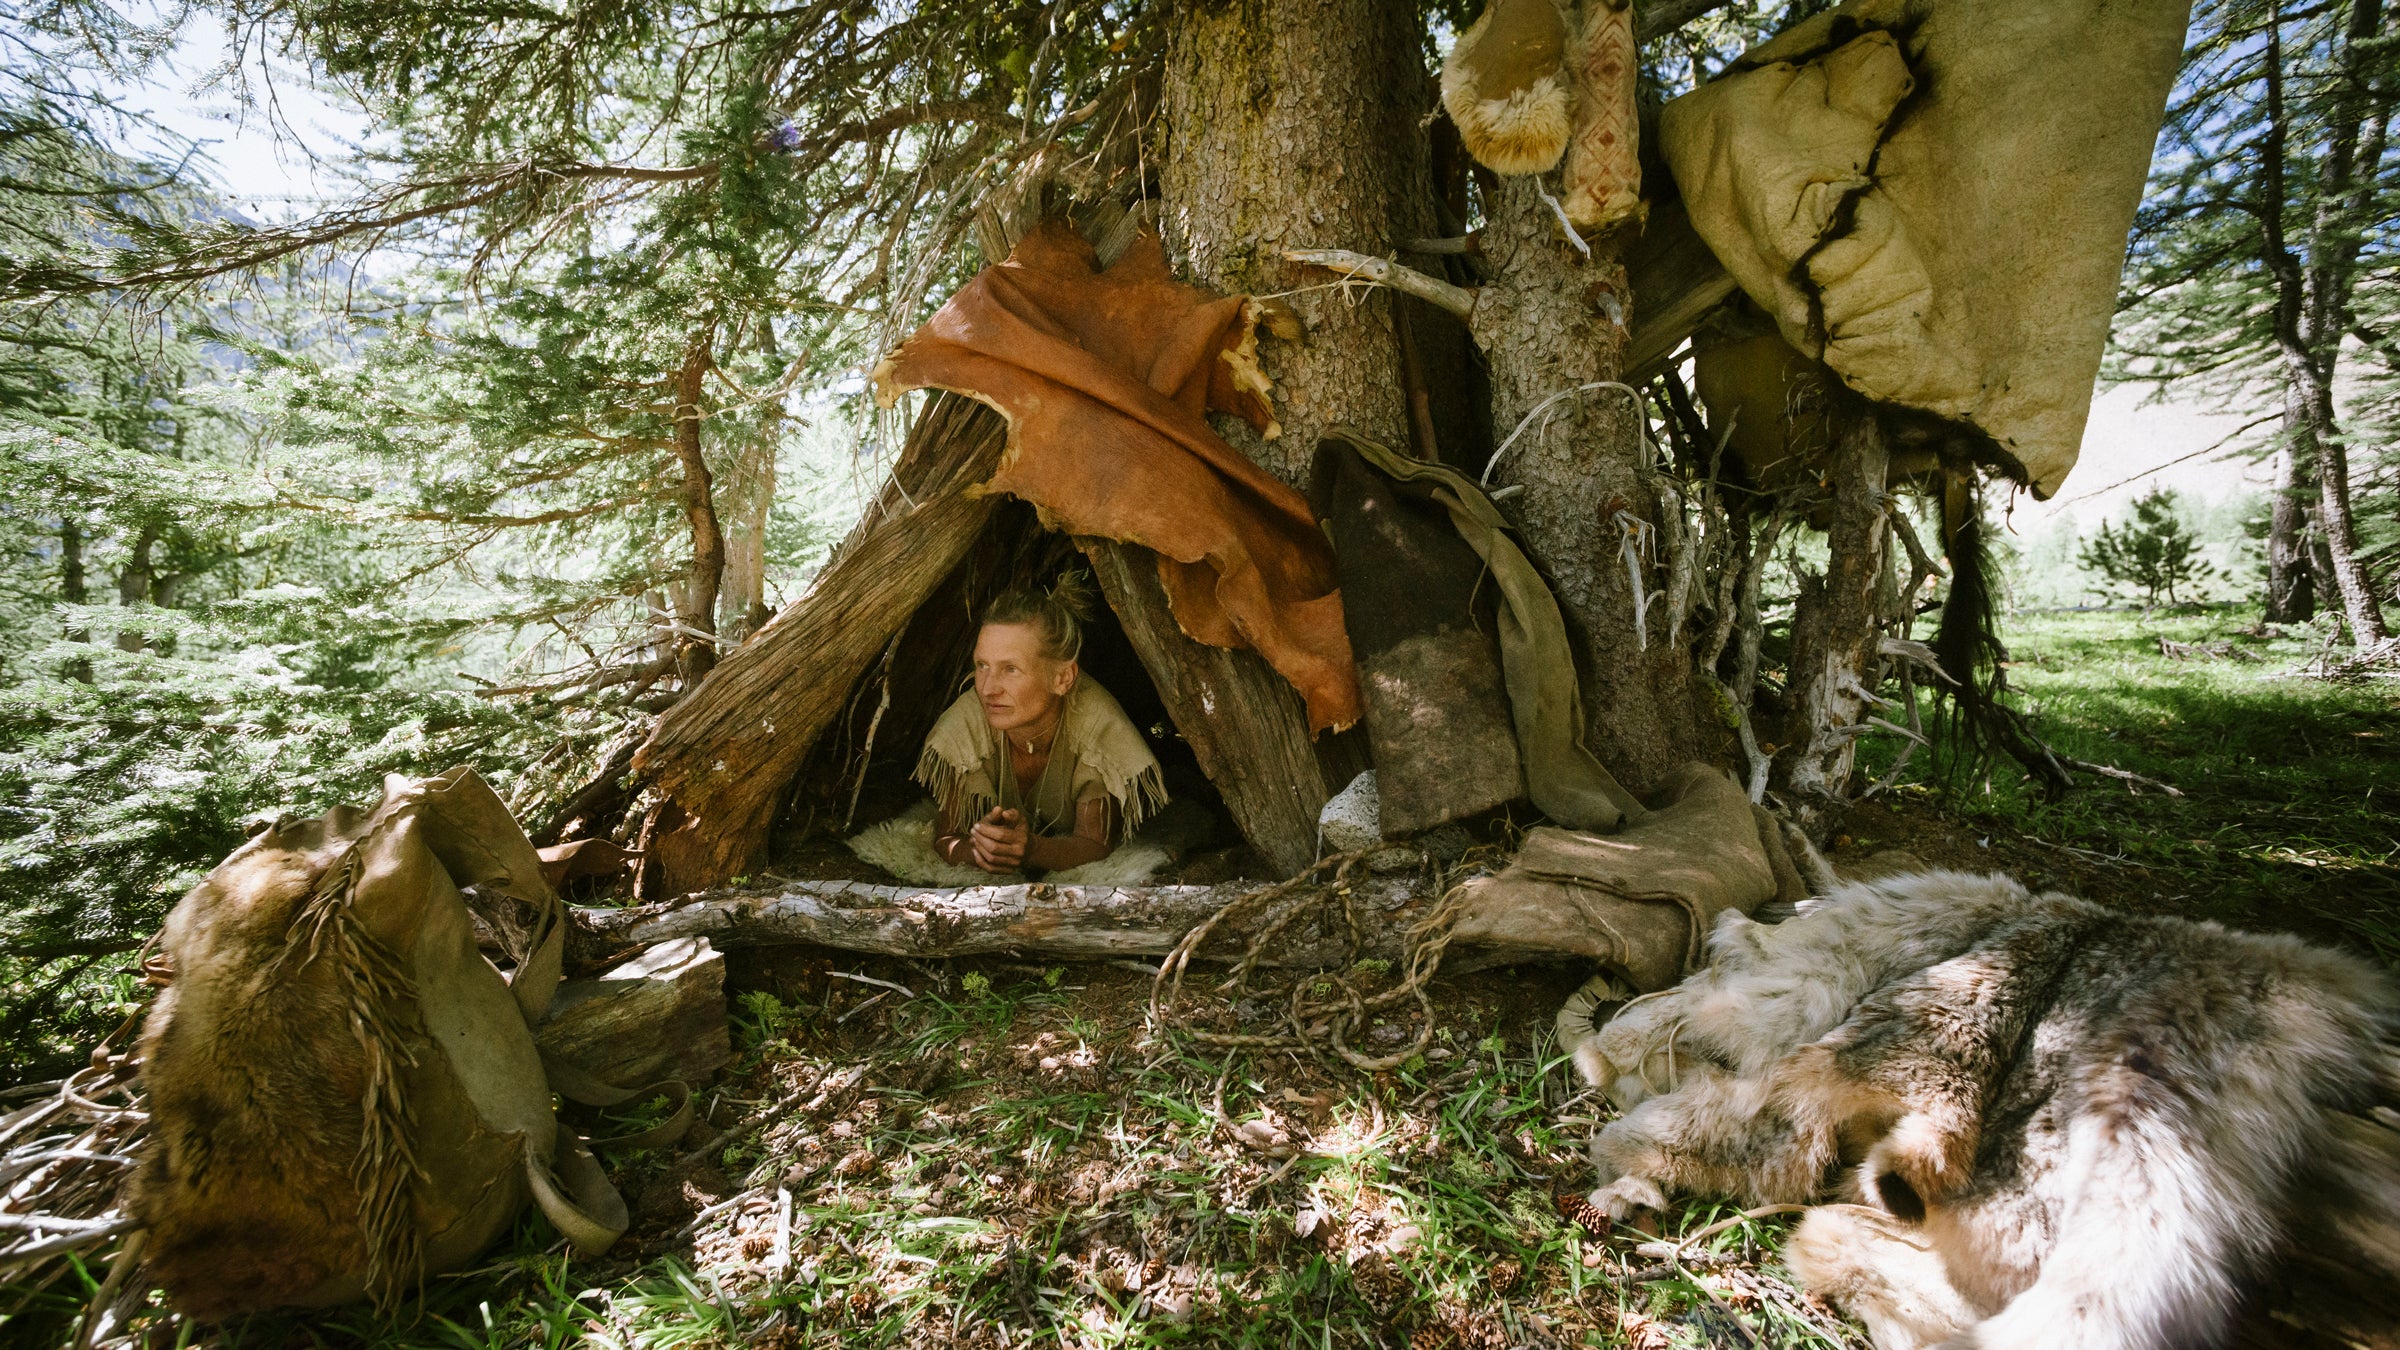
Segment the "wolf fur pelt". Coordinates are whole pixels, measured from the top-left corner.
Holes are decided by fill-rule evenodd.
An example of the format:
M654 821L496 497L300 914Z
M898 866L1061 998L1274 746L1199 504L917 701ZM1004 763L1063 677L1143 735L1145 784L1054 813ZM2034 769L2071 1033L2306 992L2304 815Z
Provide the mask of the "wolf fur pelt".
M2006 877L1933 872L1841 887L1780 926L1724 915L1711 936L1712 965L1675 989L1634 1003L1575 1051L1578 1069L1626 1111L1592 1143L1602 1180L1591 1201L1617 1218L1679 1190L1738 1195L1756 1204L1840 1200L1809 1212L1787 1254L1809 1288L1860 1317L1881 1350L1934 1346L2164 1350L2224 1344L2243 1299L2289 1256L2298 1232L2400 1278L2393 1219L2396 994L2386 977L2359 960L2288 937L2236 933L2208 923L2126 914L2058 893L2033 894Z

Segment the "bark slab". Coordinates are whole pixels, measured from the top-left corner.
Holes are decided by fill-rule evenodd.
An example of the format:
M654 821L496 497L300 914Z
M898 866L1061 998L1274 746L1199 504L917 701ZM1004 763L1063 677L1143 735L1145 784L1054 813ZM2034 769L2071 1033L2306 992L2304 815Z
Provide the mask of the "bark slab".
M669 799L650 849L670 893L706 889L747 870L764 847L777 799L869 667L972 546L992 514L994 501L969 490L992 476L1006 429L997 412L946 393L929 402L885 488L806 594L720 663L697 689L666 713L634 759L634 769Z
M1310 738L1305 709L1295 690L1255 652L1215 647L1194 641L1177 627L1151 551L1111 540L1078 539L1093 567L1094 575L1176 725L1249 843L1280 874L1296 873L1316 857L1317 817L1332 790Z

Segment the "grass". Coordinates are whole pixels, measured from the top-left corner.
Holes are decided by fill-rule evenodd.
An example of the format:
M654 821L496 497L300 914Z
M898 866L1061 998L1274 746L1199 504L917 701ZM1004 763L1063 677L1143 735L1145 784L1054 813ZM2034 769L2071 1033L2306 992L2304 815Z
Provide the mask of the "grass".
M1589 1187L1581 1148L1605 1115L1555 1053L1548 1022L1578 975L1536 967L1442 980L1433 1049L1401 1070L1368 1078L1296 1055L1212 1054L1144 1022L1148 978L1116 966L1028 967L999 962L904 963L796 949L735 955L737 1065L703 1098L711 1114L680 1152L614 1158L637 1224L607 1259L574 1259L536 1217L475 1271L433 1278L413 1315L393 1323L361 1309L257 1320L210 1333L228 1347L636 1347L1395 1346L1465 1325L1530 1345L1852 1347L1864 1338L1797 1296L1778 1256L1790 1219L1737 1222L1674 1265L1639 1252L1650 1232L1586 1233L1557 1214L1551 1191ZM2011 626L2015 682L2044 733L2070 754L2174 783L2182 798L2100 782L2048 803L2004 765L1947 797L1922 780L1854 808L1836 862L1898 846L1934 863L2005 869L2121 903L2305 933L2400 958L2400 802L2400 688L2278 677L2316 653L2314 637L2255 638L2247 613L2221 610L2166 616L2107 613L2026 616ZM67 1289L0 1325L0 1341L54 1345L80 1299ZM2233 643L2261 660L2172 661L2159 640ZM1665 1234L1691 1233L1731 1212L1703 1197L1660 1219ZM907 986L907 994L841 977L840 970ZM619 1124L638 1128L662 1106L631 1109ZM1869 745L1870 770L1889 762L1889 745ZM789 1197L788 1256L776 1239ZM194 1334L162 1325L157 1346Z
M2255 608L2220 607L2171 615L2116 611L2022 615L2009 622L2010 679L2043 736L2074 758L2121 767L2176 787L2180 798L2079 774L2082 786L2053 803L2004 761L1945 801L1926 789L1854 811L1848 828L1855 838L1910 833L1879 822L1878 812L1946 816L1978 834L2018 843L1998 861L2014 870L2137 908L2218 920L2234 926L2295 931L2400 965L2400 682L2385 679L2340 683L2294 674L2322 649L2319 636L2304 626L2281 638L2257 635ZM2177 660L2161 653L2160 638L2187 645L2229 644L2234 657ZM1892 751L1884 744L1866 756L1878 770Z
M225 1346L533 1347L928 1346L1397 1346L1421 1328L1471 1323L1505 1333L1508 1344L1699 1346L1727 1336L1737 1314L1772 1348L1862 1346L1824 1312L1801 1304L1778 1264L1779 1222L1742 1224L1701 1245L1735 1259L1720 1269L1702 1255L1631 1284L1643 1231L1602 1238L1559 1217L1552 1187L1589 1188L1580 1151L1597 1116L1550 1041L1548 1018L1575 982L1573 973L1470 975L1443 988L1443 1033L1412 1067L1369 1079L1297 1056L1212 1055L1142 1024L1148 979L1125 969L840 962L913 989L853 1013L879 991L833 976L827 954L789 954L743 971L735 1024L745 1052L721 1088L707 1154L618 1159L638 1223L615 1255L595 1263L570 1257L537 1218L476 1271L433 1279L414 1318L388 1323L359 1308L305 1317L265 1317L215 1332ZM1674 1217L1667 1232L1689 1231L1721 1214L1703 1202ZM777 1262L783 1197L790 1202L788 1261ZM691 1227L696 1209L735 1201Z

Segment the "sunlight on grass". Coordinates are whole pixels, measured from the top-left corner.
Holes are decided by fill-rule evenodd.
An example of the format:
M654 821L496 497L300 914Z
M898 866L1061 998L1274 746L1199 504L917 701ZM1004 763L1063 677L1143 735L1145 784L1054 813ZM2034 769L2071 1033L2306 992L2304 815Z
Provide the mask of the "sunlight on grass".
M1409 1068L1366 1079L1291 1055L1205 1054L1143 1026L1140 977L1093 978L1085 996L991 970L924 988L924 968L879 970L919 992L841 1023L842 1003L866 992L814 973L739 996L741 1062L715 1096L747 1103L739 1141L721 1159L617 1158L622 1185L652 1205L677 1176L704 1189L645 1222L604 1262L570 1259L538 1218L478 1271L429 1281L422 1316L387 1323L358 1308L309 1319L262 1318L224 1331L226 1345L673 1350L744 1346L1366 1346L1405 1343L1413 1330L1473 1322L1519 1345L1701 1345L1739 1336L1727 1319L1738 1314L1762 1346L1857 1350L1863 1339L1799 1297L1776 1258L1787 1222L1742 1223L1702 1243L1670 1270L1635 1253L1648 1232L1594 1235L1559 1217L1552 1191L1590 1187L1582 1146L1602 1114L1548 1042L1548 1011L1566 985L1529 1001L1520 976L1473 977L1445 1010L1444 1034ZM1664 1219L1666 1233L1696 1231L1722 1208L1706 1201Z
M1518 1346L1860 1348L1860 1332L1799 1293L1779 1256L1792 1219L1745 1220L1721 1201L1696 1197L1642 1231L1588 1232L1561 1216L1553 1196L1592 1185L1584 1144L1609 1114L1554 1050L1548 1020L1576 976L1530 968L1443 980L1434 1041L1400 1069L1366 1078L1298 1055L1211 1051L1148 1024L1146 976L1113 968L910 962L800 949L766 956L735 984L735 1066L702 1099L714 1112L677 1150L611 1157L638 1222L604 1261L572 1259L538 1218L476 1271L430 1280L418 1315L391 1322L359 1309L225 1327L224 1345L658 1350L878 1346L1390 1346L1463 1325ZM1946 802L1921 780L1851 812L1852 847L1870 848L1908 816L1957 827L1972 865L1998 865L1997 841L2026 840L2023 858L2072 861L2080 885L2116 903L2327 936L2400 963L2399 688L2280 677L2315 653L2313 636L2253 636L2246 613L2126 614L2031 615L2012 627L2013 679L2042 731L2068 753L2175 784L2182 798L2092 780L2060 801L2042 800L2009 764L1992 765ZM2261 659L2173 660L2160 640L2228 643ZM57 1297L15 1313L10 1332L65 1322L77 1300ZM1656 1244L1734 1219L1687 1249ZM619 1114L636 1127L664 1108L648 1101ZM1863 757L1871 772L1890 762L1880 738ZM1362 988L1392 974L1359 968Z
M2175 786L2181 799L2078 774L2080 786L2056 803L2045 799L2005 760L1962 787L1955 805L1969 821L1988 829L2021 829L2041 840L2119 862L2130 901L2243 926L2294 929L2361 948L2400 965L2400 746L2400 683L2384 680L2336 683L2294 674L2323 648L2321 635L2305 626L2261 636L2253 608L2219 607L2175 614L2110 611L2018 615L2003 630L2014 657L2008 674L2041 734L2074 758L2120 767ZM2176 659L2161 652L2160 639L2195 646L2229 644L2230 657ZM1873 772L1889 763L1894 747L1872 742L1862 757Z

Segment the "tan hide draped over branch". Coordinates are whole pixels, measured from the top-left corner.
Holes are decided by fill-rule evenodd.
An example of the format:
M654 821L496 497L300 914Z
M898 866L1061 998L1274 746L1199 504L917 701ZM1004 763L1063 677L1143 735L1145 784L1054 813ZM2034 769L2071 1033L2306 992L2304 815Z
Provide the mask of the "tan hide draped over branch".
M1490 0L1480 17L1458 38L1440 70L1443 103L1470 153L1494 171L1509 174L1545 173L1554 168L1567 148L1573 128L1573 81L1565 66L1568 44L1567 20L1555 0Z
M1967 432L1979 455L2049 498L2073 467L2114 305L2128 236L2181 52L2190 0L1853 0L1747 53L1727 75L1667 105L1660 120L1661 149L1685 198L1693 225L1795 349L1824 361L1847 385L1880 404L1927 413Z
M1099 271L1093 249L1067 224L1053 219L1030 233L1005 262L979 273L876 371L877 394L888 406L903 390L932 387L964 393L999 410L1009 421L1009 439L997 472L981 489L1033 502L1050 529L1138 544L1153 550L1177 624L1195 640L1221 647L1255 649L1302 694L1312 730L1347 727L1359 717L1358 681L1343 623L1333 552L1304 499L1233 449L1207 425L1208 410L1236 413L1274 435L1267 383L1253 359L1255 308L1243 297L1218 297L1172 280L1156 235L1145 233L1112 267Z

